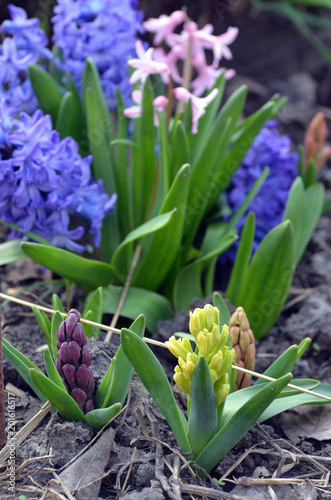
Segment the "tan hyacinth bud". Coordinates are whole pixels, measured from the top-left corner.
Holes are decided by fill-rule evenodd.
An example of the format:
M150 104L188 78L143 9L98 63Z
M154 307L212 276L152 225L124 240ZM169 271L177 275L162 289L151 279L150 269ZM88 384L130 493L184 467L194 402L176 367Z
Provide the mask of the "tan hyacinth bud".
M314 159L316 163L316 167L319 168L323 165L329 156L331 152L331 147L324 144L327 137L327 126L325 118L324 113L318 112L312 119L306 131L304 139L305 161L305 168L311 159Z
M232 345L235 352L235 361L237 366L253 371L255 367L255 340L254 335L250 327L246 313L242 307L238 307L231 317L229 322ZM235 390L237 390L250 386L251 382L251 375L237 371L236 374Z

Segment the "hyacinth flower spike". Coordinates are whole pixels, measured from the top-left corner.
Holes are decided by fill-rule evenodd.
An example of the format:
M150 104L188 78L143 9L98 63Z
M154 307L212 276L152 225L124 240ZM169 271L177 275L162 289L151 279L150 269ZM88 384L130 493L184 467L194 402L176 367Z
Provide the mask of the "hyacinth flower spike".
M60 324L57 334L57 344L58 352L56 360L56 367L68 392L80 407L84 414L94 409L94 395L95 383L92 371L90 367L91 361L91 357L86 345L87 339L77 310L73 309L69 311L67 319Z
M254 372L255 364L255 340L254 335L250 327L248 319L243 308L242 307L238 307L231 317L229 322L231 342L235 352L235 359L236 365ZM236 372L235 391L250 386L251 382L251 374L238 371Z
M178 359L178 364L175 369L174 379L178 387L184 392L189 395L193 372L196 364L201 356L206 359L214 388L216 403L217 407L222 404L229 392L228 374L235 356L235 351L226 345L229 335L229 328L225 324L220 330L220 323L219 310L208 303L203 309L196 308L193 313L190 311L190 331L194 338L196 344L196 348L194 354L190 343L187 338L178 340L173 336L165 343L169 349Z
M316 163L316 168L320 168L327 160L331 153L331 147L325 144L327 137L327 126L325 118L324 113L318 112L312 119L306 131L304 139L305 167L306 167L311 159L314 159Z

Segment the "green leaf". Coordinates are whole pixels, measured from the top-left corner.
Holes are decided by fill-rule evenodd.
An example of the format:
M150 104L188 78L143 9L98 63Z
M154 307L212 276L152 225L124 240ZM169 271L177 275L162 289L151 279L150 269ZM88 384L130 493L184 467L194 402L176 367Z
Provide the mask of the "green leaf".
M298 347L297 360L301 357L309 346L312 341L312 339L307 337L308 338L303 339L299 345Z
M208 364L204 357L200 356L193 371L190 392L190 410L188 422L188 435L191 445L194 457L198 456L200 453L217 432L217 410L214 389Z
M54 360L56 360L57 355L58 351L57 346L57 332L59 327L63 320L63 319L62 315L58 312L57 312L53 315L51 323L51 343L50 350Z
M83 107L85 112L86 118L88 138L91 152L93 156L93 164L92 166L95 179L102 179L105 192L110 196L115 193L117 188L115 172L116 168L110 145L112 138L113 125L110 116L100 83L98 71L92 58L88 57L86 61L83 79ZM120 242L119 223L118 219L119 215L118 208L116 205L114 211L104 219L102 231L102 240L100 246L105 260L109 261Z
M133 367L124 352L122 346L120 346L117 351L115 357L116 357L116 361L114 369L114 381L104 399L102 407L110 405L118 402L123 405L127 395L133 372ZM130 327L130 331L134 333L138 338L142 338L145 331L145 319L143 315L140 315L132 324Z
M214 292L213 295L213 306L218 308L218 309L220 313L220 320L222 325L224 324L228 325L231 317L231 315L227 305L224 299L218 292Z
M274 378L279 378L287 373L291 372L297 360L298 349L298 345L292 345L273 362L263 374L264 375ZM258 378L254 385L261 384L265 382L263 378Z
M310 379L293 379L291 383L296 386L299 387L304 390L312 390L310 391L318 390L320 383L318 380ZM285 387L279 396L279 398L287 398L301 393L300 391L290 387Z
M11 363L26 382L36 394L39 399L44 403L48 400L38 388L31 378L29 368L33 368L41 372L41 370L25 356L13 346L6 340L2 339L3 354Z
M22 250L20 245L23 240L12 240L0 244L0 266L19 260L26 258L26 254Z
M290 221L284 221L270 231L260 244L253 257L238 295L235 305L243 307L248 317L252 329L256 339L261 338L273 325L280 313L286 300L293 276L294 268L294 254L293 229Z
M174 433L179 446L185 452L191 451L191 447L187 435L187 424L186 420L176 403L175 398L167 377L160 363L146 344L133 332L127 329L123 328L121 332L121 344L125 353L144 385L166 419Z
M68 393L68 392L62 389L41 372L31 367L30 371L30 375L34 383L38 388L42 392L55 408L66 420L78 422L79 421L84 422L85 420L84 415L78 405Z
M88 150L82 148L83 144L86 140L83 134L82 124L84 120L79 99L77 95L69 91L63 96L58 114L55 128L60 133L60 138L71 137L77 142L80 147L80 153L84 156L88 155Z
M129 233L133 226L133 216L132 211L133 209L130 198L131 178L131 172L129 172L127 158L127 149L123 143L130 142L127 138L128 132L128 126L129 120L124 116L123 112L125 107L120 90L117 87L116 91L117 101L117 140L111 142L111 146L116 142L115 154L117 154L115 165L116 169L117 189L118 198L116 202L120 216L121 241L127 233Z
M324 399L308 394L300 393L298 390L296 394L291 396L278 398L267 408L258 421L261 423L274 416L285 411L300 405L309 404L330 404L330 402ZM331 397L331 384L319 384L315 392L326 396ZM296 380L296 385L298 385L299 380Z
M201 286L202 273L208 261L226 250L237 238L235 235L227 234L219 239L218 243L211 251L184 267L178 275L174 285L174 292L173 301L176 311L189 309L190 303L194 297L203 297L202 284Z
M155 168L154 180L152 192L149 201L147 209L147 217L149 218L153 217L160 212L160 208L168 192L173 180L171 177L170 168L170 160L169 158L170 154L167 125L165 121L164 112L156 111L158 121L157 134L157 143L159 148L158 161Z
M223 97L225 86L225 73L223 72L216 81L214 87L218 89L218 93L211 103L207 106L205 114L200 118L199 123L199 127L198 134L191 136L190 149L193 161L195 161L195 158L199 157L202 151L206 146L209 142L211 133L212 133L214 126L214 120L216 115L219 110L221 102ZM213 90L212 88L210 92Z
M160 210L160 214L167 213L174 209L178 209L168 224L154 234L151 242L145 254L136 269L134 277L131 285L153 290L158 290L172 267L177 255L180 251L186 206L188 189L190 180L190 169L189 165L184 165L177 174L174 181Z
M300 242L296 250L295 261L296 266L303 254L312 236L321 215L323 207L324 193L324 187L321 183L310 186L305 193L305 207L303 221L304 219L304 228Z
M183 124L180 120L176 122L173 130L171 139L172 141L172 157L171 159L169 176L170 182L174 179L182 165L189 163L189 148L187 134Z
M304 226L304 219L303 215L305 211L305 190L302 178L299 175L293 182L289 193L286 206L283 217L283 221L287 220L291 220L293 226L294 236L295 262L297 263L298 259L298 253L301 246L301 241L303 240Z
M51 323L47 315L36 306L32 306L32 310L37 320L39 325L43 332L45 336L45 339L49 347L51 344Z
M114 356L101 382L99 386L95 395L95 406L98 408L102 408L107 407L107 399L109 395L114 382L114 376L115 370L114 370L116 363L116 357Z
M223 413L221 416L220 425L221 426L232 419L236 412L238 412L244 405L250 401L253 396L257 394L260 390L268 386L271 383L263 380L261 384L257 384L235 392L227 397ZM295 379L291 381L293 385L306 389L313 390L317 387L317 392L319 392L320 384L317 380ZM285 386L277 398L283 400L279 406L284 405L284 409L287 404L286 401L294 395L303 394L297 390ZM262 419L262 415L260 415L259 420Z
M119 274L111 265L98 261L81 257L63 249L27 242L22 242L21 246L26 255L30 257L41 265L51 270L55 273L69 280L80 284L88 290L95 289L101 286L105 286L112 282L118 282Z
M65 313L65 310L61 301L61 300L57 294L52 294L52 308L54 311L58 311L62 313Z
M29 66L28 70L29 78L36 96L38 100L39 106L45 114L49 114L52 119L53 127L55 127L63 95L57 82L50 74L39 65L34 64Z
M105 425L113 419L114 419L121 409L121 404L117 403L107 408L97 409L92 410L85 415L84 421L92 427L95 434Z
M152 194L156 171L155 143L154 110L153 103L154 93L149 78L147 78L143 89L142 96L141 117L139 122L140 128L139 141L139 145L141 149L142 172L142 177L138 185L138 179L134 171L133 174L134 189L136 194L140 183L142 183L142 189L141 193L142 197L137 198L140 200L135 209L139 210L143 209L141 222L148 216L147 211ZM140 202L142 205L140 208Z
M254 242L255 224L255 214L251 211L247 217L243 228L238 249L226 293L227 298L229 299L232 304L236 303L236 298L238 294L247 270L252 250L253 240Z
M291 346L274 361L263 374L270 377L275 378L279 378L287 373L291 372L296 362L303 354L308 347L311 342L311 338L305 338L300 344L299 346L295 345ZM256 385L263 383L265 381L259 377L255 384Z
M43 351L44 361L46 369L47 374L50 380L51 380L58 386L65 391L66 391L66 389L57 370L52 357L50 350L48 348Z
M95 292L91 294L85 304L85 307L83 313L82 318L87 319L87 315L89 312L89 320L98 323L102 323L103 300L102 287L99 287ZM93 336L99 338L100 333L100 329L90 325L84 324L84 328L86 336L89 337Z
M229 97L222 107L215 120L210 127L208 139L204 141L205 143L204 147L200 149L200 153L193 165L194 169L196 169L196 178L198 181L198 174L199 170L209 167L209 168L213 167L214 162L218 154L222 151L220 148L220 137L227 122L229 122L231 131L230 138L242 113L247 94L247 87L243 84Z
M218 135L215 149L211 143L206 155L202 158L201 162L196 165L192 171L190 187L187 204L187 211L185 219L185 234L186 236L184 248L185 254L192 245L201 222L207 210L208 205L211 199L215 202L221 191L218 185L214 180L215 174L213 167L216 157L219 163L218 168L222 161L229 146L231 137L233 132L233 123L230 116L218 131Z
M259 417L272 402L280 393L285 386L291 381L292 375L288 374L278 380L269 383L261 389L252 397L223 425L219 431L203 450L196 459L196 462L208 472L211 472L212 470L226 454L230 450L231 450L248 431L258 421ZM238 392L230 394L226 400L223 415L226 413L225 408L229 399L234 396L238 395Z
M131 266L131 244L135 241L143 237L159 230L169 223L176 211L175 209L157 216L143 224L129 233L117 249L112 259L111 265L123 274L123 281L125 281L126 276Z
M151 291L134 287L130 287L124 304L121 310L121 315L130 319L134 319L141 314L144 314L146 319L146 328L152 333L157 333L157 322L168 319L172 317L170 309L170 305L166 298L161 295ZM114 314L117 309L123 291L123 287L118 287L110 286L103 289L103 314Z

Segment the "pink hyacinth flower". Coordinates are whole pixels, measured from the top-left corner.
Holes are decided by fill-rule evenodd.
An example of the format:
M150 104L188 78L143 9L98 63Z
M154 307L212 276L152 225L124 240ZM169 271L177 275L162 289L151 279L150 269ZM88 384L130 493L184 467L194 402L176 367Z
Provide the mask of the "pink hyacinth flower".
M193 65L197 71L197 76L191 83L192 91L195 95L200 96L207 90L213 87L216 80L220 75L223 71L221 69L217 69L212 66L208 65L204 54L199 53L199 54L193 56L192 61Z
M142 92L141 90L134 90L132 94L132 99L136 105L128 108L123 111L123 114L127 117L135 119L141 116L141 112ZM156 97L153 101L153 105L154 109L161 112L165 108L168 103L167 97L161 95ZM155 112L154 117L154 125L158 125L157 115Z
M145 51L142 43L139 39L136 43L136 51L139 58L133 58L128 61L129 66L137 68L135 72L131 76L130 81L129 79L130 84L133 84L140 80L142 84L144 83L147 77L152 74L165 74L169 73L169 69L166 63L162 62L155 61L153 58L154 50L152 47Z
M141 113L141 106L140 106L142 98L142 94L141 90L134 90L132 93L132 99L135 104L135 105L128 108L124 109L123 113L126 117L131 118L136 118L140 117Z
M154 53L154 57L156 61L160 62L164 62L168 66L169 70L169 74L162 74L161 76L164 83L167 84L169 83L169 75L171 76L172 80L180 84L181 84L183 80L178 70L178 61L186 59L187 50L184 46L178 45L174 45L171 49L166 55L165 51L161 48L155 49Z
M205 98L198 97L191 93L186 89L182 87L178 87L173 90L175 97L179 100L188 103L191 99L192 107L192 134L196 134L198 131L198 122L201 117L205 114L205 109L212 101L218 93L218 89L213 89L208 96L204 97Z
M186 12L178 10L173 12L170 16L162 15L158 18L151 18L143 23L143 27L149 32L156 33L154 40L154 45L159 45L163 40L167 38L169 34L173 33L174 29L180 24L183 23L186 17Z
M214 59L213 64L214 67L218 66L219 62L222 57L229 60L232 59L232 54L228 46L235 40L239 32L238 28L234 27L229 27L226 33L218 36L213 36L210 29L210 25L206 25L203 29L196 31L193 35L195 43L199 43L203 48L212 50L214 55Z

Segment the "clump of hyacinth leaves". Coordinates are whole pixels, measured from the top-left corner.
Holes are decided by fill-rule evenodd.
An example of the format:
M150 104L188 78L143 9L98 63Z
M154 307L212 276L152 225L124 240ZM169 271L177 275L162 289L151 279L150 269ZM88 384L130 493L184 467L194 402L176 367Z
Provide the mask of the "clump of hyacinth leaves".
M91 296L81 317L77 310L72 309L66 314L59 298L54 294L52 298L54 313L51 320L41 311L37 307L33 307L33 311L40 326L44 333L47 346L43 353L47 376L34 364L7 341L3 339L3 353L15 367L43 403L49 400L53 409L61 414L63 418L69 421L84 422L90 425L96 433L99 430L118 414L126 398L133 371L132 367L120 346L97 387L92 369L91 356L87 346L88 338L93 335L98 335L98 331L85 324L85 330L82 324L86 318L93 322L100 323L102 314L100 289ZM130 328L139 337L143 336L145 325L144 317L140 315L132 324Z
M240 326L242 338L241 347L249 341L249 326L242 308L238 309L232 318L222 297L214 292L214 306L208 304L202 309L196 309L190 313L189 335L185 334L185 338L176 338L184 334L178 334L170 338L166 345L178 359L178 364L175 369L174 380L179 388L187 397L187 419L177 404L167 377L161 365L147 345L128 329L123 328L121 334L121 344L125 353L130 360L143 383L168 422L173 431L181 450L187 454L187 458L192 460L209 473L232 447L237 443L256 422L261 422L295 405L311 402L327 402L312 395L300 394L299 389L305 386L306 380L295 380L296 387L286 388L292 378L291 370L310 343L310 339L304 339L299 346L292 346L279 357L264 374L268 376L267 382L261 377L251 388L247 377L244 385L236 388L236 363L234 359L238 359L238 368L243 365L235 353L239 346L234 338L233 349L229 335L228 320L232 328ZM317 391L321 394L330 394L331 388L330 384L319 384ZM310 380L308 386L314 389L316 381Z

